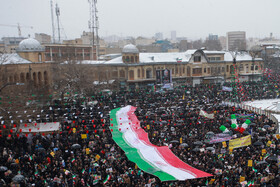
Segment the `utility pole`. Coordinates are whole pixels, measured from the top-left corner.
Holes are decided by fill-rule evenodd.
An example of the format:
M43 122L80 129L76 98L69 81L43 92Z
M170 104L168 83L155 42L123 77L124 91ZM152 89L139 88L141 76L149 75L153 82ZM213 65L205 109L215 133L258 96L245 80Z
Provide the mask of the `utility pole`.
M51 13L52 25L52 40L54 44L55 42L55 28L54 24L53 9L53 4L52 0L50 0L51 9Z
M60 43L61 40L60 35L60 27L59 22L60 10L57 4L56 5L56 10L55 8L56 12L57 19L58 31L58 42Z

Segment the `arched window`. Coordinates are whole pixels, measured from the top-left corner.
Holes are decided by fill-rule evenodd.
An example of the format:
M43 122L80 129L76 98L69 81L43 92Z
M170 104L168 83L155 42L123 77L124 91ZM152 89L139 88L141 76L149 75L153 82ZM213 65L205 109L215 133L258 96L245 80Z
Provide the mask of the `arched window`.
M229 65L227 65L227 66L226 69L227 67L227 72L229 72Z
M34 71L33 75L33 79L35 87L37 84L37 75Z
M133 63L134 63L134 57L132 55L131 58L130 62Z
M42 76L41 72L38 72L38 84L41 85L42 81Z
M152 78L152 70L153 69L149 68L147 69L146 70L146 78L148 79Z
M18 82L19 79L17 74L15 74L14 77L14 82Z
M11 82L9 83L14 82L14 77L13 76L9 76L9 78L8 82Z
M41 62L42 62L42 54L40 52L38 55L38 61Z
M48 75L47 71L44 71L44 81L45 85L48 85Z
M129 62L130 60L129 56L126 56L126 61L124 62Z
M26 81L30 81L30 74L28 73L26 73Z
M134 70L130 70L129 73L129 80L134 80Z
M24 73L21 73L20 76L20 82L23 83L25 82L25 78Z
M135 56L135 61L136 63L140 61L139 60L138 56Z

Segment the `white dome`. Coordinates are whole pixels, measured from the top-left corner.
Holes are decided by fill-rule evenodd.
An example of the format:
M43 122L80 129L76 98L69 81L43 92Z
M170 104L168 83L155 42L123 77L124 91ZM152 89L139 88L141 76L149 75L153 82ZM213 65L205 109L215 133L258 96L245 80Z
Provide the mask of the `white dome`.
M137 47L136 46L132 44L129 44L125 46L124 47L122 51L122 53L139 53L139 51Z
M25 39L20 42L18 48L17 47L17 52L27 52L40 51L44 51L44 47L42 46L41 45L38 41L32 38L27 38L29 39Z

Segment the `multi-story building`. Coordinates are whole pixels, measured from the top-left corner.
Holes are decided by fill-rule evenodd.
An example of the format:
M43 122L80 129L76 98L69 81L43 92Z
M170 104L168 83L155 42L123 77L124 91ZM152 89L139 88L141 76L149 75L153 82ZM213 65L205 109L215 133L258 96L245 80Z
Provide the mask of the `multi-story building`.
M176 41L177 40L177 36L176 31L171 31L171 41Z
M35 33L35 39L37 40L42 44L48 44L52 43L51 38L51 36L47 34L43 33Z
M246 32L244 31L233 31L231 32L227 32L227 50L232 51L245 51L246 49Z
M65 56L69 55L73 57L81 57L76 61L72 58L75 65L84 68L80 71L82 76L86 73L86 78L94 82L108 82L113 80L117 83L131 87L140 87L144 85L156 83L156 74L157 70L170 70L173 82L179 82L192 85L204 83L221 83L225 81L231 81L234 75L239 75L240 81L260 80L264 66L264 61L260 58L254 58L247 53L238 52L234 53L226 51L188 50L184 52L160 53L141 53L136 46L130 44L125 46L122 50L121 56L116 57L111 60L105 61L82 60L82 56L86 53L89 60L90 53L90 49L81 47L73 48L54 46L50 45L45 47L41 46L39 42L33 39L25 39L19 45L18 50L18 54L13 54L2 64L6 67L0 69L2 77L1 82L2 85L8 82L17 82L19 81L23 83L30 82L35 86L52 85L57 76L54 72L59 64L62 69L58 71L63 71L63 68L68 67L66 63L58 63L49 61L50 55L54 57Z

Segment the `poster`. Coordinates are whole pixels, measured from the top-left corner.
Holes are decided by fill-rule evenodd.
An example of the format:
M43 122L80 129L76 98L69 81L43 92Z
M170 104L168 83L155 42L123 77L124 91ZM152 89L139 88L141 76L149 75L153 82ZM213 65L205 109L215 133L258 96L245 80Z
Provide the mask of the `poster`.
M242 147L247 146L251 144L251 135L249 135L247 136L231 140L229 140L229 149L232 149Z

